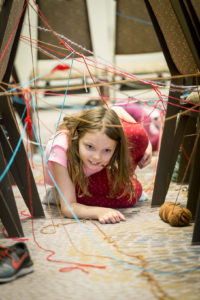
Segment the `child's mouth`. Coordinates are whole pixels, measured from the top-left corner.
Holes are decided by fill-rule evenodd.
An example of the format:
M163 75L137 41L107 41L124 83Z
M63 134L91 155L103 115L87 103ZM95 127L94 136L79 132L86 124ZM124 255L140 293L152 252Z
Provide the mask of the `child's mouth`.
M89 163L93 166L98 166L99 164L99 162L94 162L90 160L89 159Z

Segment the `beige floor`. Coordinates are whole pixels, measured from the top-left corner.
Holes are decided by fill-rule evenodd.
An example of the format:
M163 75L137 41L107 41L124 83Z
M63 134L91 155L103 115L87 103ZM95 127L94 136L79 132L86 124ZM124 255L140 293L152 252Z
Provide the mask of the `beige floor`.
M200 299L200 268L200 246L191 246L193 225L181 228L172 227L160 219L158 214L159 208L151 208L151 192L149 200L138 203L134 208L122 209L127 218L127 222L111 225L101 225L97 222L92 223L88 221L84 224L71 220L61 218L55 206L51 211L45 206L45 218L34 220L33 225L30 220L21 221L29 250L34 263L34 272L10 283L0 285L0 300L36 299L40 300L79 299L95 300L106 299L110 300L139 299L145 300L150 299L174 299L187 300ZM145 190L149 187L152 181L154 165L156 161L155 155L151 165L144 169L138 171L138 177L141 181ZM42 179L41 165L39 156L34 156L35 165L33 170L41 199L45 188L41 185ZM175 201L179 189L178 185L172 183L169 190L166 201ZM27 210L17 188L13 187L19 211ZM178 201L185 206L187 194L187 187L182 187ZM77 263L92 265L96 267L85 266L66 272L60 271L67 268L77 266ZM0 244L11 246L15 241L6 239L1 235ZM50 123L51 118L44 113L40 113L44 122L47 117ZM52 261L47 261L49 254L56 253L48 259ZM43 136L45 141L46 136L43 128Z

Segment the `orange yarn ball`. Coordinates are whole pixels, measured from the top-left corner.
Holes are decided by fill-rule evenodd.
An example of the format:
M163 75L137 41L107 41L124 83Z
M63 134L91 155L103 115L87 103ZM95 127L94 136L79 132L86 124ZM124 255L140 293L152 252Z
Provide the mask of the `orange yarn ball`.
M166 202L160 207L159 214L160 218L165 222L169 223L172 226L188 226L190 223L192 219L192 213L187 209L175 204L176 203L170 202Z

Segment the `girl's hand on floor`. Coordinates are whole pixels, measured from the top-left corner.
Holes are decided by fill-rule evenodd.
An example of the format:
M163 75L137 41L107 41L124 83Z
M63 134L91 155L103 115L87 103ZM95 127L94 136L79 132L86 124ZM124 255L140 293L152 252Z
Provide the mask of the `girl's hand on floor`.
M121 221L126 221L126 219L123 214L118 211L118 210L107 208L103 208L100 213L98 217L99 222L103 224L110 223L119 223Z
M149 164L151 163L152 157L152 146L150 142L149 143L145 152L143 156L139 162L138 163L139 168L141 168L141 169L145 167Z

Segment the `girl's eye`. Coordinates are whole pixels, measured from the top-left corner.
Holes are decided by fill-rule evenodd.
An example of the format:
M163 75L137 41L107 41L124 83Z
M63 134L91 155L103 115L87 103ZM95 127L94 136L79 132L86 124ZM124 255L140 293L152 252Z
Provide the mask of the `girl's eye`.
M104 150L106 153L110 153L111 151L111 149L106 149Z
M89 149L93 149L93 146L91 145L87 145L85 146Z

